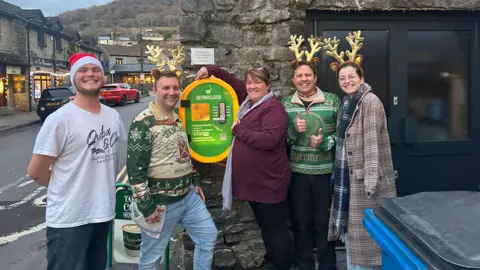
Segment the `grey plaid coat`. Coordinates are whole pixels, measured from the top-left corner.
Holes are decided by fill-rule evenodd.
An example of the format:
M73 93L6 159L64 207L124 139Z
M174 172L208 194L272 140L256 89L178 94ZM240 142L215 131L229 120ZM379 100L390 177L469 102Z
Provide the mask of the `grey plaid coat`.
M345 136L345 142L347 154L347 161L350 172L350 194L348 224L348 231L350 263L355 265L372 266L382 265L381 256L381 250L375 241L365 229L362 223L365 209L376 207L378 199L382 197L396 197L396 191L390 144L387 127L386 117L383 105L378 97L368 89L361 98L353 114L351 123L347 128ZM329 240L335 240L331 229L333 220L331 216L329 230ZM371 196L367 198L367 191L372 192Z

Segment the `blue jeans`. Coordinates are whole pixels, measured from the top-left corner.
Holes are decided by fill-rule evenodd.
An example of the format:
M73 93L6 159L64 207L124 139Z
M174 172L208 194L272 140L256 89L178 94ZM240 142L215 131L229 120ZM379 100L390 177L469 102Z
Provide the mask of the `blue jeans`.
M383 268L380 266L370 266L354 265L350 264L349 253L348 239L348 235L349 234L345 235L345 242L347 261L347 270L380 270Z
M92 223L81 226L68 228L55 228L47 227L46 233L47 241L47 261L48 263L47 270L105 270L107 262L107 240L110 222L104 222L102 223Z
M194 270L206 270L211 268L214 250L217 238L217 229L205 205L202 201L199 195L195 194L193 187L183 199L167 206L166 209L164 224L159 238L153 238L143 232L141 233L142 241L140 249L139 270L157 270L161 259L171 236L177 224L182 224L188 234L195 244L193 267Z

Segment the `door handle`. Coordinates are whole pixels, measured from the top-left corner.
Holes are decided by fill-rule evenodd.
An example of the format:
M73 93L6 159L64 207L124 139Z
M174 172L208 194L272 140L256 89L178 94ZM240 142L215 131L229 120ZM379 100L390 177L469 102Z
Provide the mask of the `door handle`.
M404 143L407 144L412 144L416 142L417 141L416 134L417 121L415 118L411 117L406 117L404 120Z

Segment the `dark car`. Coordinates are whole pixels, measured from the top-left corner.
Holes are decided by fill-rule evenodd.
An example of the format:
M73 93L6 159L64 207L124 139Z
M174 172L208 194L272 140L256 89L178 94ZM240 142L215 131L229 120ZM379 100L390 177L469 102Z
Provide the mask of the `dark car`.
M76 92L76 88L71 86L61 86L63 87L50 88L44 89L38 103L37 108L37 114L40 118L42 122L52 113L75 98ZM104 98L100 96L100 102L104 104Z
M37 106L37 115L40 117L41 121L45 121L46 117L67 103L74 98L75 94L75 90L70 87L59 87L57 88L48 88L43 90Z

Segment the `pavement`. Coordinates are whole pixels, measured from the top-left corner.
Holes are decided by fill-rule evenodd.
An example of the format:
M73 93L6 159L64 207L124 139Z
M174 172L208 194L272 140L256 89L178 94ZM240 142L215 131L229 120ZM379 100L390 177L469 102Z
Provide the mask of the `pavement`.
M15 112L14 115L4 116L0 116L0 134L6 132L27 126L32 125L34 125L40 123L40 119L36 112Z
M40 186L28 178L26 174L37 134L42 124L35 113L17 113L11 116L0 117L0 212L1 219L0 224L0 270L27 270L46 269L45 209L46 201L46 189ZM130 103L125 106L113 106L120 114L124 122L125 128L128 129L133 118L141 111L145 109L152 97L142 98L139 104ZM126 180L126 172L122 169L117 177L117 181L122 182ZM122 149L120 160L126 160L126 149Z

